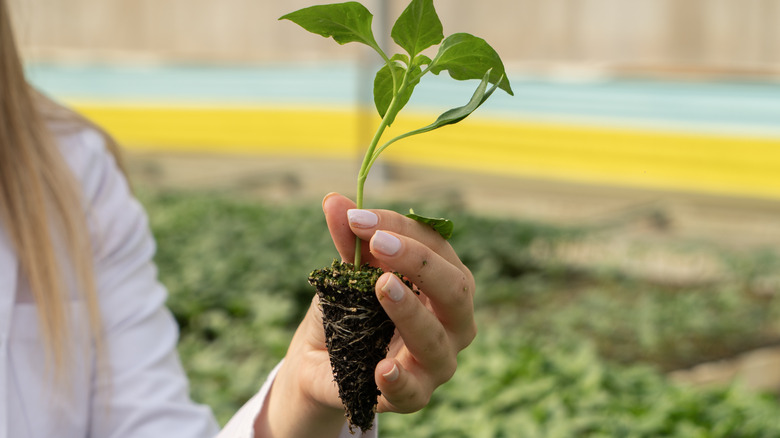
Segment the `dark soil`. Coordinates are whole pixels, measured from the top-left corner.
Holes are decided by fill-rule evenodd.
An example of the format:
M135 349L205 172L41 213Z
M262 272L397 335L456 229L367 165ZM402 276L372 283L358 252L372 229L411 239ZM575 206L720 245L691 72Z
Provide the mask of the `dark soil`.
M340 399L344 404L351 431L355 425L364 431L371 429L380 392L375 382L374 371L378 363L387 356L388 346L395 330L395 326L381 306L374 292L376 283L383 270L365 265L356 271L352 264L334 261L331 267L317 270L310 274L309 281L317 290L322 308L327 347L335 380L338 385Z

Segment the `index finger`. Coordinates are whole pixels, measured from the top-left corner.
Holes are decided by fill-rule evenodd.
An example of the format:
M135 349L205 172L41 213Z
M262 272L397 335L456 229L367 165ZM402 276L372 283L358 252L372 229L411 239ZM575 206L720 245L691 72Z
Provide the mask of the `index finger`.
M356 207L355 203L349 199L337 193L330 193L323 198L322 207L330 234L338 252L344 261L353 262L355 253L355 241L356 237L350 228L347 215L347 211ZM361 254L369 255L367 244ZM364 260L364 262L371 262L371 260Z
M393 211L373 209L369 210L356 210L352 209L348 211L350 229L362 240L370 240L376 230L388 231L411 238L425 246L448 262L462 271L466 271L465 267L452 247L439 233L430 226L412 219Z
M330 193L324 198L322 207L325 215L327 224L337 250L343 259L350 262L354 261L355 243L355 235L364 242L362 254L366 263L373 263L377 261L371 256L367 243L373 235L375 230L382 229L410 237L428 247L450 263L465 271L465 267L456 253L446 240L430 226L404 216L396 212L385 210L372 209L363 211L371 213L377 217L369 223L360 223L354 219L357 215L353 215L353 221L349 217L348 212L356 208L355 202L337 193Z

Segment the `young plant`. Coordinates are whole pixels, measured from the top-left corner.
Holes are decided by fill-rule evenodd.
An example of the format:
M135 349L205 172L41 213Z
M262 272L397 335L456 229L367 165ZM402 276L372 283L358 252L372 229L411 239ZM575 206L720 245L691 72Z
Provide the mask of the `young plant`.
M442 24L431 0L412 0L396 21L391 31L391 37L404 52L389 56L377 43L372 30L373 16L366 7L357 2L313 6L287 14L280 18L292 21L310 32L334 39L338 44L357 42L370 46L385 62L376 74L373 92L375 105L381 121L366 151L357 179L356 208L364 208L364 186L369 173L381 153L397 141L462 121L488 99L497 87L513 95L501 58L486 41L467 33L457 33L444 38ZM381 273L379 269L361 265L361 242L357 238L354 264L334 262L332 267L312 272L309 280L317 289L322 307L328 349L334 374L350 425L366 430L371 428L379 392L373 378L375 366L385 355L395 327L382 309L373 292L375 283ZM421 78L430 72L437 75L445 70L455 80L481 80L468 103L444 112L431 124L384 141L383 135L409 101ZM452 224L447 220L422 217L410 212L409 217L432 226L446 238L452 233ZM422 52L438 45L437 53L431 58Z

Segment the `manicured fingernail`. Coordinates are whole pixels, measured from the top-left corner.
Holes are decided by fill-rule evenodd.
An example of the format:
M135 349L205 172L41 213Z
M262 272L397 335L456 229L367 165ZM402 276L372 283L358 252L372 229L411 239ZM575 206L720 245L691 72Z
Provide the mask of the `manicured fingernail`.
M388 233L381 231L376 231L371 241L371 249L386 255L391 256L397 253L401 247L401 241L396 237Z
M389 275L387 280L381 289L384 294L389 297L392 301L397 302L401 300L404 296L404 287L401 283L399 279L393 275Z
M351 209L347 212L349 223L358 228L371 228L377 225L378 219L377 215L372 212L367 210L357 209Z
M400 374L398 367L394 364L392 369L387 373L383 374L384 379L389 382L393 382L397 380Z

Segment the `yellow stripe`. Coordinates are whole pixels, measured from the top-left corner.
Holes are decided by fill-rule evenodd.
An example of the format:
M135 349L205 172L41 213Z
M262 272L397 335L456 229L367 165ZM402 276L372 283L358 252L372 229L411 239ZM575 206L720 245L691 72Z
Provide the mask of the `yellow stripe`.
M464 123L400 142L387 150L385 159L398 162L495 173L505 175L563 179L575 181L765 197L780 199L780 139L691 134L509 121L492 121L473 116ZM359 131L361 117L357 111L344 109L248 108L114 106L76 102L76 108L109 131L128 148L179 151L201 151L231 153L264 153L355 158L372 133ZM386 138L430 123L435 116L417 114L399 119ZM371 115L363 118L373 125L377 120Z
M332 156L354 156L358 120L345 111L288 110L227 108L186 108L80 105L76 104L76 109L109 131L128 149L202 151L233 153L261 152L270 153L310 154Z

